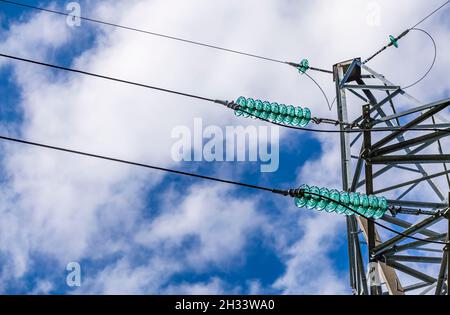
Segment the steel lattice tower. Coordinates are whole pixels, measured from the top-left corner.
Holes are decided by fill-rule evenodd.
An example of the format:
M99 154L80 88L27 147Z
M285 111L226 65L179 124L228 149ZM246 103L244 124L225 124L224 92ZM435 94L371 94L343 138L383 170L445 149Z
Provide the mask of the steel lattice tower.
M405 236L420 237L429 241L448 241L450 228L448 203L450 186L442 185L442 180L450 173L444 163L450 162L450 154L444 154L441 143L442 138L450 135L450 124L439 113L450 105L450 98L428 104L423 104L400 87L365 65L359 58L336 64L333 68L335 85L338 117L341 122L349 122L363 126L364 131L357 133L340 133L343 190L348 191L362 191L368 194L388 194L391 214L386 214L380 221L405 235L397 235L376 229L373 222L357 216L351 216L347 218L350 282L354 294L390 294L399 295L411 292L425 294L434 293L438 295L448 294L448 278L450 263L448 246L410 239ZM391 130L399 125L405 128L420 128L421 131ZM398 113L396 106L400 101L409 108ZM360 115L349 118L349 106ZM432 192L420 198L426 188ZM392 129L381 132L382 127ZM367 273L365 268L367 261L369 267ZM438 124L436 118L443 122ZM367 249L363 248L366 241ZM438 131L432 128L444 129Z

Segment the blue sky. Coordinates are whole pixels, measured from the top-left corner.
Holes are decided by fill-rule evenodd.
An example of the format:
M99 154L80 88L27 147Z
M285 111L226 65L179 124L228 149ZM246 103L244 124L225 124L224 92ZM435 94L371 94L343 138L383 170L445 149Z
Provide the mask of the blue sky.
M0 237L0 292L50 294L126 293L151 294L178 293L225 293L348 294L346 234L344 217L296 209L290 199L255 191L70 156L10 145L2 144L1 193L3 200L0 211L4 216ZM220 127L255 124L253 120L238 119L229 111L196 101L5 60L0 60L0 132L61 146L276 188L294 188L303 183L340 188L338 138L282 129L279 141L279 169L274 173L260 173L260 162L176 162L171 160L172 130L180 125L192 128L194 119L200 117L204 124ZM80 27L68 27L63 17L0 3L0 52L7 53L220 99L231 99L244 95L309 107L318 116L335 117L335 112L327 109L320 93L311 82L291 68L107 27L99 27L83 21ZM293 3L270 1L256 8L250 3L219 1L216 8L206 1L196 0L189 3L158 1L80 1L83 15L269 56L297 61L308 57L314 65L331 67L334 62L369 53L384 43L386 33L399 31L439 3L410 5L393 20L386 9L389 5L386 1L371 1L379 6L382 23L371 25L366 17L373 13L369 2L356 5L350 0L343 6L361 17L352 22L360 26L357 32L342 39L348 46L338 42L339 33L352 27L349 21L336 26L344 11L322 19L326 1ZM81 263L82 285L73 289L66 285L66 265L73 261ZM444 72L435 71L427 84L435 90L420 94L426 99L448 94L448 86L434 84ZM373 63L381 72L392 70L397 53L391 51ZM438 17L432 27L438 40L444 43L448 29ZM66 1L26 1L31 4L65 10ZM314 74L332 99L334 82L326 75ZM394 78L408 81L408 75L417 75L412 68L402 77L391 71ZM413 36L410 48L422 47L423 40ZM408 55L401 63L416 62L423 57ZM441 68L448 64L448 59L440 58ZM361 38L361 46L355 43L352 36Z

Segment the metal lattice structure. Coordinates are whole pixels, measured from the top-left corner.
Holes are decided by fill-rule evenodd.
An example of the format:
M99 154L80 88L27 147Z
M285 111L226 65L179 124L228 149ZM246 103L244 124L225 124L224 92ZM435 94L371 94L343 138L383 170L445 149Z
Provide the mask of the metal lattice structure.
M358 58L336 64L333 69L335 85L338 117L341 122L349 122L363 127L363 131L358 133L340 133L343 190L348 191L363 191L367 194L388 194L390 211L379 221L405 235L398 235L377 229L373 222L357 216L347 217L347 224L350 274L350 283L354 294L388 294L399 295L410 293L448 295L448 278L450 263L448 246L426 242L431 241L448 242L450 229L448 204L450 185L449 172L445 163L450 162L450 154L444 154L441 141L450 135L450 124L439 114L450 105L450 98L425 105L390 81L364 64ZM424 241L411 239L405 236L421 237ZM352 112L357 117L349 117L349 107ZM422 130L404 130L413 128Z

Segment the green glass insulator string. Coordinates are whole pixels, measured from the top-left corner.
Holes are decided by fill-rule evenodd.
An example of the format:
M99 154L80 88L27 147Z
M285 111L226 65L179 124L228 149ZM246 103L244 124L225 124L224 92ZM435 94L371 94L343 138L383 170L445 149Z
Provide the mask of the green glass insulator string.
M240 106L235 112L235 116L242 116L246 118L251 116L253 118L259 118L273 122L292 126L305 127L311 122L312 118L311 112L308 108L296 107L290 105L280 104L276 102L272 102L257 100L252 99L254 98L247 98L240 96L235 103Z
M294 201L297 207L302 208L306 208L311 210L324 211L331 213L333 212L349 216L354 215L360 215L374 219L381 219L388 209L388 203L386 197L379 197L372 195L369 196L355 192L340 192L334 189L330 190L326 188L319 188L315 186L302 185L300 188L304 193L301 197L294 198Z

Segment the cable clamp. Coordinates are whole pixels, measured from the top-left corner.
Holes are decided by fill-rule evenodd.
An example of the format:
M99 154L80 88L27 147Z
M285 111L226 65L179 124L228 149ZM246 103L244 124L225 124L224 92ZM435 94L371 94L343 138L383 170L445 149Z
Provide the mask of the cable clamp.
M304 197L305 193L305 189L300 189L301 188L297 189L289 189L287 192L290 197L296 198L300 198Z
M396 217L399 211L401 211L401 207L396 208L395 206L390 206L388 209L392 216L392 217Z
M342 124L338 121L333 119L325 118L314 117L311 119L314 123L319 124L323 123L332 124L336 126Z
M238 110L241 109L241 106L237 104L233 101L231 101L215 100L214 102L218 104L220 104L226 106L226 107L234 110Z

